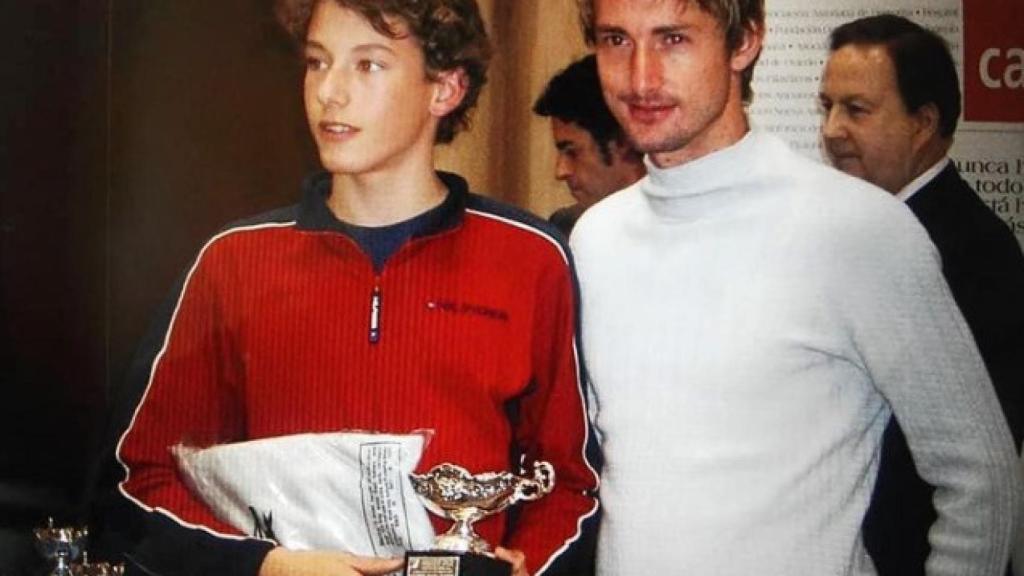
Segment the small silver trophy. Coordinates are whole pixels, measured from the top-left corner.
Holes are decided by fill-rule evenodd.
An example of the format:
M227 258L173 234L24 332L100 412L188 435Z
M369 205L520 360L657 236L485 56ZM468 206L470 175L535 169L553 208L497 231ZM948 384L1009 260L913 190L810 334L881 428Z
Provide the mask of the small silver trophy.
M48 518L46 527L34 529L37 550L45 558L53 563L53 569L48 576L123 576L125 568L123 564L111 564L106 562L90 563L86 549L88 531L87 527L55 527L53 518ZM77 563L80 556L82 561Z
M49 517L46 527L34 529L37 549L42 556L53 563L53 569L48 576L73 576L72 564L80 555L84 547L88 533L87 528L55 527L53 519Z
M507 575L511 573L511 565L495 558L490 545L473 530L473 523L504 510L515 503L536 500L550 493L554 486L555 476L553 467L548 462L534 462L532 479L507 472L490 472L474 475L462 467L449 463L439 464L423 475L412 474L411 479L418 496L428 510L437 515L455 521L450 529L435 539L434 550L407 553L406 576L476 576Z

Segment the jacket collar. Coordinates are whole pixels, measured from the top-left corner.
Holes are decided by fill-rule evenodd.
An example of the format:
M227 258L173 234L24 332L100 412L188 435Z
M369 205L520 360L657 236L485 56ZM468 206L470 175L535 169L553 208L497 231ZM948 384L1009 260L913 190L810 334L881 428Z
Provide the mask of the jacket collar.
M330 193L331 181L330 172L319 171L306 178L302 185L302 198L298 208L297 229L309 231L330 231L347 233L346 224L338 219L330 210L326 202ZM432 226L418 233L416 237L436 234L458 227L463 219L468 193L468 185L463 178L453 173L438 171L437 175L448 189L448 194L439 208L439 215Z
M895 195L897 199L905 202L919 191L924 188L946 170L952 163L948 156L944 156L941 160L927 169L905 186Z

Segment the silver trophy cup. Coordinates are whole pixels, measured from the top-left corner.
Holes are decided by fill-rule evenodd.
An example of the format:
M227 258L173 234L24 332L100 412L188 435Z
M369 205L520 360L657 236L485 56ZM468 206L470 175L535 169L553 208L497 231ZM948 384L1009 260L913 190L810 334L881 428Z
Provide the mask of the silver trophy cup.
M46 526L34 530L37 551L53 564L53 569L47 576L123 576L125 569L124 564L111 564L106 562L90 563L86 547L89 530L85 527L55 527L53 519L49 518Z
M46 527L36 528L34 532L37 549L42 556L53 563L53 569L49 576L73 576L72 564L80 555L85 545L88 533L86 528L55 527L53 519L49 518Z
M553 467L548 462L534 462L532 477L518 476L508 472L490 472L474 475L462 467L449 463L439 464L425 474L411 474L413 487L426 508L435 514L453 521L451 528L435 539L434 550L423 553L410 552L407 556L406 574L410 576L429 575L509 574L509 564L494 559L491 545L478 535L472 527L475 522L502 511L516 503L536 500L550 493L554 486L555 476Z

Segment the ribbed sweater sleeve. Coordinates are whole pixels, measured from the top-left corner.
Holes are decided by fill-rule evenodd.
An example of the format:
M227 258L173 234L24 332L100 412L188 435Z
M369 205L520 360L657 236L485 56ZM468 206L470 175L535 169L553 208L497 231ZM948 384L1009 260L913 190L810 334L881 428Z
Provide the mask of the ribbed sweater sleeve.
M552 567L556 573L565 569L565 562L574 562L586 528L597 510L597 476L583 453L589 436L584 403L584 390L576 348L575 325L576 306L571 271L568 267L559 267L539 276L533 323L534 382L531 391L523 398L516 440L528 462L540 459L550 461L556 467L556 484L553 492L539 501L523 505L516 527L508 542L510 547L535 551L535 557L527 556L527 565L531 574L544 574Z
M182 442L202 445L240 439L243 418L232 389L237 380L219 286L229 285L230 266L212 251L204 250L187 274L180 292L174 295L170 319L153 327L159 333L148 341L158 347L151 364L139 365L133 377L144 391L130 423L117 448L116 456L124 468L125 478L119 486L119 495L131 503L122 508L142 516L145 536L126 557L129 566L162 574L225 574L248 576L256 574L272 542L242 536L236 529L218 520L182 481L169 447Z
M891 209L860 212L872 222L851 222L850 234L835 235L837 258L832 261L833 281L830 288L850 330L853 342L867 370L905 433L920 476L936 487L934 501L938 518L929 535L932 551L927 564L928 575L1000 575L1005 567L1022 503L1020 471L1014 456L1012 440L988 376L970 332L943 279L938 254L921 228L908 222L909 211ZM890 231L883 243L860 232Z

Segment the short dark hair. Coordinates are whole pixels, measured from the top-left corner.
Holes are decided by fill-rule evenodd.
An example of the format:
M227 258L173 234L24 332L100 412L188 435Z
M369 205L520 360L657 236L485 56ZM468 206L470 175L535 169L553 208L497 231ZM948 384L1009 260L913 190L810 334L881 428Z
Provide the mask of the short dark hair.
M721 27L725 34L727 48L732 52L741 45L745 33L756 27L763 27L765 22L765 0L697 0L698 7L713 16ZM580 22L586 43L593 45L596 40L595 29L596 21L595 0L577 0ZM752 80L755 66L760 54L742 71L741 96L744 103L749 104L753 98ZM687 2L690 0L676 0L680 2Z
M835 28L830 37L830 51L835 51L847 45L879 45L885 47L894 65L901 100L908 111L913 113L931 102L939 111L939 129L942 136L951 137L955 131L961 109L961 94L955 65L947 43L941 36L903 17L892 14L881 14L852 21Z
M275 12L280 23L297 42L304 42L314 9L319 2L332 1L363 16L381 34L394 38L400 35L388 18L399 18L408 28L408 32L419 44L423 50L428 77L434 78L437 73L462 68L468 79L468 88L461 104L440 120L435 141L439 143L451 142L457 132L468 127L470 110L474 107L487 80L487 70L492 52L484 24L475 0L275 0Z
M533 112L540 116L551 117L577 125L587 131L599 146L605 163L610 165L611 159L609 146L612 141L625 142L624 135L620 126L611 113L604 99L597 70L596 57L590 54L574 62L551 78L543 92L533 105Z

